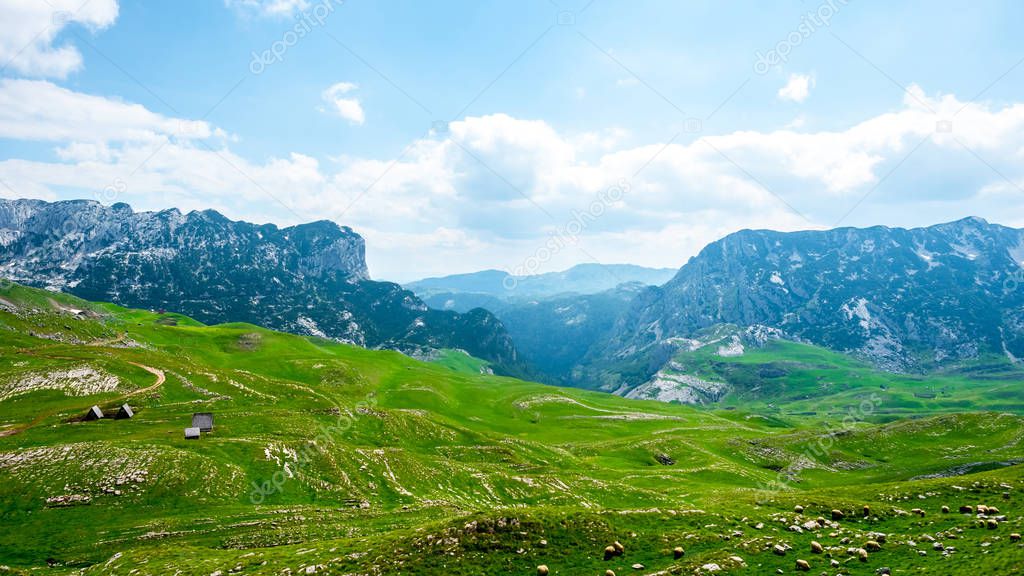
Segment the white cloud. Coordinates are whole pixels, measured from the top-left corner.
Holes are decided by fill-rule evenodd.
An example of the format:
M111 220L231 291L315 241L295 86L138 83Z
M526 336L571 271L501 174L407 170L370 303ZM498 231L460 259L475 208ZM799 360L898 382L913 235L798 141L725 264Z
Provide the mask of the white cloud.
M786 85L777 91L777 96L782 100L786 100L799 103L805 101L809 95L810 89L814 87L816 82L813 75L791 74Z
M179 139L208 138L214 134L214 129L207 122L172 118L153 112L141 105L73 91L43 80L0 79L0 138L35 141L68 142L72 143L93 142L154 140L172 136Z
M0 3L0 61L8 68L26 75L63 78L82 67L82 57L77 48L70 43L54 44L57 37L68 26L81 25L92 31L101 30L113 24L118 16L118 5L116 0L94 0L84 3L80 0L7 0Z
M346 95L358 89L358 85L348 82L340 82L331 86L322 93L322 98L329 106L328 110L347 120L354 125L362 125L365 120L365 115L361 104L358 98Z
M327 217L353 227L367 237L370 266L375 275L395 279L492 267L515 268L561 233L608 190L624 181L628 188L619 200L600 205L602 215L587 219L580 233L546 259L541 270L562 268L581 261L628 262L677 267L708 242L739 228L753 227L789 230L830 225L923 141L914 158L901 167L857 210L871 223L924 224L915 218L950 219L972 213L1008 222L1024 221L1023 193L962 148L961 142L1019 185L1024 179L1024 103L1001 106L964 102L951 95L931 97L915 86L899 108L835 131L804 132L795 127L771 132L742 131L708 136L689 142L632 144L621 129L568 135L545 122L497 114L452 121L446 138L430 137L414 141L401 160L347 156L326 163L299 153L255 163L233 152L216 128L200 122L195 136L179 139L174 131L179 122L131 104L73 92L39 81L0 82L0 136L56 143L52 160L0 160L0 179L17 192L0 187L0 195L40 197L95 197L113 182L124 181L124 193L103 201L127 201L139 209L216 207L232 217L286 224ZM351 98L355 85L335 85L334 98ZM936 120L953 118L953 133L936 133ZM928 187L929 205L918 202L917 188ZM942 187L950 170L957 175L956 187Z
M287 17L297 13L306 11L310 6L308 0L225 0L225 5L229 7L263 16L280 17Z

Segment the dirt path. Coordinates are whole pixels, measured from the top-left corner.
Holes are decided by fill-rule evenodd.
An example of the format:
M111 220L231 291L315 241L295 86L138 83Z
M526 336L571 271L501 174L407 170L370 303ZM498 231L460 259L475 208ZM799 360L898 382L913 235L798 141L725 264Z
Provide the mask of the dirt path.
M161 386L166 380L165 374L162 370L134 362L129 362L129 363L146 371L152 374L156 377L155 383L150 386L129 393L124 396L125 398L149 392Z
M135 362L127 362L130 364L140 368L148 372L154 376L156 380L152 385L127 393L119 398L114 402L120 402L134 396L152 391L158 388L166 382L165 371ZM0 437L15 435L34 427L53 414L51 413L41 413L24 427L7 429L0 432Z
M93 341L86 344L89 346L111 346L120 343L124 341L128 333L120 333L117 337L108 339L98 340ZM138 366L142 367L141 365L135 364Z

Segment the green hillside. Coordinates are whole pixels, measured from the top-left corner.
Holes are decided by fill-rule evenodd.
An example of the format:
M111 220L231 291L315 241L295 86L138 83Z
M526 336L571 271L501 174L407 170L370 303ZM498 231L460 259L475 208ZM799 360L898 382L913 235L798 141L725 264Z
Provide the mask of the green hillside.
M452 351L436 363L238 324L204 326L183 316L124 309L11 285L0 291L0 562L8 572L59 574L536 574L542 564L553 574L745 574L794 573L800 559L815 573L875 574L885 566L895 574L1012 574L1024 571L1024 548L1010 536L1024 528L1024 418L1006 411L1021 403L1021 387L1001 382L1008 396L982 405L995 411L948 403L945 414L881 423L858 407L880 390L876 382L846 388L825 407L806 397L820 381L797 370L779 377L778 410L753 410L769 396L732 404L733 410L709 410L531 383L479 373L486 366ZM194 412L213 412L215 429L198 440L184 440ZM92 404L111 416L124 402L136 409L134 419L82 421ZM962 505L999 507L985 516L957 513ZM870 540L882 543L862 563L856 552ZM625 552L605 560L604 549L618 540ZM856 371L828 375L841 387ZM959 374L950 377L966 389L976 382ZM738 365L755 360L752 354L734 359Z
M1006 411L1024 415L1024 369L1013 365L1004 357L988 357L939 372L918 375L886 372L853 357L810 344L772 338L761 345L738 347L730 338L742 331L734 326L723 325L704 331L689 347L676 352L658 375L670 381L674 376L688 375L710 383L723 385L721 396L712 402L718 408L751 410L763 414L818 417L836 417L859 405L863 398L871 396L876 404L868 421L879 422L901 417L970 411ZM721 351L732 346L732 352Z

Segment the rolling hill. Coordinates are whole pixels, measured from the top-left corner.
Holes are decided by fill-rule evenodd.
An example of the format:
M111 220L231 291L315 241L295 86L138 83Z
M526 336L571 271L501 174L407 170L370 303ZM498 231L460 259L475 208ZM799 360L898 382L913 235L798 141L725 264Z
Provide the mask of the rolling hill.
M735 574L790 573L801 559L814 571L873 574L886 567L894 573L1020 574L1024 549L1010 535L1021 531L1024 512L1024 417L1001 411L930 415L922 410L917 418L878 422L867 390L832 400L844 415L704 409L531 383L480 373L481 364L447 355L434 364L318 338L280 333L249 324L204 325L183 315L135 310L7 284L0 291L0 559L7 573L102 574L535 574L542 564L553 574ZM196 441L183 438L195 412L213 412L214 428ZM136 411L133 418L84 421L85 410L96 404L108 415L127 402ZM958 514L960 506L997 506L997 512Z

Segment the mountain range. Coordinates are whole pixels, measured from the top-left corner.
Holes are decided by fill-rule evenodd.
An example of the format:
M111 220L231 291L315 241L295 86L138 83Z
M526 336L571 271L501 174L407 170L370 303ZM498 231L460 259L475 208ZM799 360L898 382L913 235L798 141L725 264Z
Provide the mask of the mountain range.
M326 220L286 228L232 221L215 212L135 212L124 203L107 207L91 201L2 200L0 206L0 276L26 284L134 307L178 310L206 323L246 321L282 330L429 357L441 349L459 349L489 362L496 370L552 382L627 394L652 380L698 334L722 325L852 355L882 370L899 373L925 373L992 359L1015 365L1024 352L1024 231L973 218L915 229L881 227L792 232L742 230L711 243L669 278L666 270L624 265L582 265L560 273L515 277L496 270L416 281L406 286L369 279L361 235Z
M213 210L184 213L174 209L139 213L123 202L108 207L93 201L0 200L0 276L29 285L63 291L85 298L147 309L180 311L206 323L249 322L289 332L319 336L372 348L391 348L415 355L428 355L439 348L457 348L514 372L519 364L515 348L500 322L491 313L478 309L463 313L433 310L412 293L393 283L372 281L367 273L364 239L350 229L325 220L286 228L230 220Z
M959 221L916 229L878 227L785 233L765 230L742 230L709 245L685 264L668 284L643 290L586 356L580 382L597 383L606 388L635 387L651 376L680 346L678 339L716 325L761 326L777 331L782 337L818 345L862 358L881 368L893 372L927 372L995 356L1015 364L1024 354L1024 231L965 217ZM632 376L625 378L620 367L624 363L633 365Z
M660 285L672 278L677 270L672 268L651 268L628 264L606 264L586 263L574 266L566 270L532 275L516 276L500 270L489 270L420 280L403 285L434 306L441 308L462 309L475 298L485 301L489 298L506 301L539 299L568 294L594 294L613 289L622 284L637 283L648 285Z

